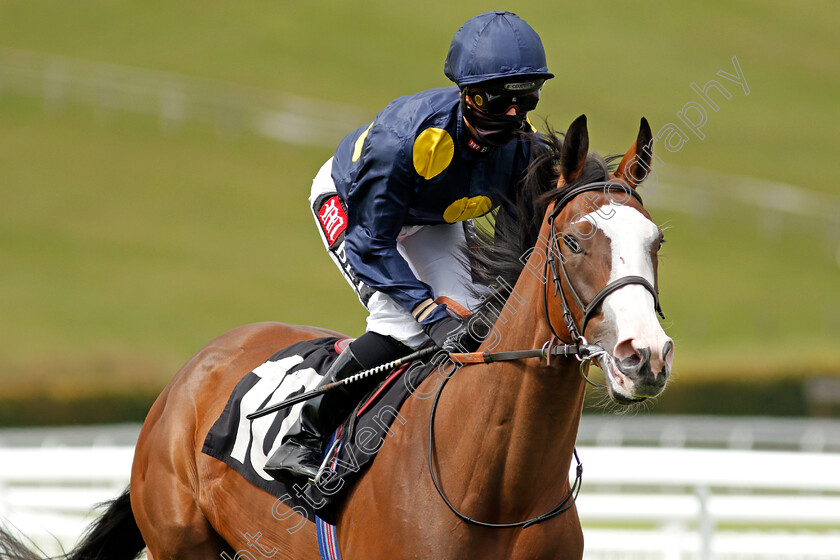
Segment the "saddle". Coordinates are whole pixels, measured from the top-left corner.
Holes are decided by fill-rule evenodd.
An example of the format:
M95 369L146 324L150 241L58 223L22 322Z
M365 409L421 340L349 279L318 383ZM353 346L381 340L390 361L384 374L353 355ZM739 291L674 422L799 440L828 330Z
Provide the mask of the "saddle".
M328 522L335 523L335 515L348 491L371 463L387 437L394 435L393 422L406 423L399 411L402 404L435 367L430 363L411 363L387 373L379 384L357 407L338 429L327 447L325 463L328 467L317 484L294 484L289 486L273 479L263 469L267 460L279 446L285 434L297 418L299 404L253 420L247 420L247 415L314 388L349 340L331 337L297 343L274 354L266 362L247 374L237 383L222 413L206 436L202 452L224 462L253 484L277 497L290 507L314 521L316 515Z

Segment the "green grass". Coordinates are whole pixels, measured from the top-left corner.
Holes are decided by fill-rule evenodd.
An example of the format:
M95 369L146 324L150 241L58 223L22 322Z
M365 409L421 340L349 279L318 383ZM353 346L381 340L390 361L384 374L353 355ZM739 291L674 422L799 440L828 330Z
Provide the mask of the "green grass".
M683 374L693 374L703 379L731 376L735 372L758 377L783 374L812 375L840 372L838 337L840 333L840 294L835 245L824 245L822 238L797 231L797 224L782 223L777 230L764 227L754 209L745 205L733 205L728 208L717 208L709 218L655 211L654 220L666 224L666 243L661 253L660 264L661 301L672 326L669 330L677 342L677 358Z
M327 325L357 334L363 324L361 310L323 252L305 203L311 171L322 163L322 150L297 149L244 135L229 143L218 139L213 129L189 128L172 137L161 136L152 120L116 115L111 123L98 123L87 109L70 108L63 114L45 119L38 102L2 97L0 116L6 124L0 137L0 165L11 172L3 196L0 285L4 296L0 331L3 374L41 369L47 385L63 384L57 371L93 369L86 362L111 361L114 372L119 372L123 358L134 375L133 362L161 363L166 369L134 377L137 382L167 380L187 357L211 338L242 323L271 319ZM16 382L30 384L33 378L28 375Z
M6 393L81 394L95 384L117 392L135 386L160 387L189 356L217 334L246 322L269 320L314 324L359 335L364 325L362 309L323 251L305 202L312 176L333 150L274 142L245 133L226 138L213 127L192 123L165 133L156 118L118 111L106 113L70 103L57 113L45 111L42 100L3 92L0 75L0 380ZM795 184L824 193L840 194L828 168L839 147L840 40L833 29L840 12L837 3L707 2L686 6L598 1L571 5L532 1L509 4L541 33L556 78L546 86L538 113L562 130L580 113L588 114L593 148L605 152L625 151L634 139L642 114L659 130L688 102L699 100L688 84L721 80L734 96L709 113L702 141L694 137L674 154L659 148L663 178L676 169L703 168ZM0 47L173 72L354 105L371 115L395 96L448 83L441 72L453 31L480 8L431 0L423 5L387 2L256 2L243 5L226 2L0 2ZM655 210L654 220L670 224L660 271L663 304L677 347L677 372L684 380L707 377L832 374L840 373L840 287L836 242L800 223L786 222L778 233L763 230L753 208L734 205L704 217ZM749 96L715 72L732 70L731 57L737 56L751 90Z
M674 163L690 164L795 183L826 191L839 192L826 170L840 139L836 126L840 113L835 94L840 88L840 71L836 62L840 47L834 24L840 16L840 6L833 2L717 1L668 5L650 0L630 3L602 0L568 5L536 0L511 2L509 7L534 25L543 38L550 66L559 77L546 87L540 111L562 129L579 113L589 114L596 148L614 150L628 142L643 114L657 127L672 120L685 103L697 99L689 83L706 84L720 70L731 70L731 57L737 55L752 92L746 98L738 91L709 118L704 142L696 140L673 159ZM247 7L216 0L196 5L187 2L59 1L7 1L0 3L0 46L175 72L257 86L319 99L349 102L373 113L399 94L448 83L441 70L453 32L480 8L473 5L430 0L420 10L415 4L379 1L337 2L333 0L252 2Z

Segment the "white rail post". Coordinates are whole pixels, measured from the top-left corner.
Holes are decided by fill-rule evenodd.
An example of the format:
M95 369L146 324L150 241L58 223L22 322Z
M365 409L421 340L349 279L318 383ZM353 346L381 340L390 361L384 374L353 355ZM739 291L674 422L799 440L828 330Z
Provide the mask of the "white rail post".
M709 510L709 506L710 488L706 485L695 486L695 494L698 498L699 506L698 530L700 539L699 556L700 560L711 560L712 556L712 542L715 530L714 521Z

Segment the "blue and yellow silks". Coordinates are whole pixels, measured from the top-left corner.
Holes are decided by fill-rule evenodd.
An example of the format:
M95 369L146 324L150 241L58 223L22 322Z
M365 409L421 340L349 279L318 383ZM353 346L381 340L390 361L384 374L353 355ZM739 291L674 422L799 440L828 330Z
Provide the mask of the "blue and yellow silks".
M429 286L417 279L396 249L396 240L403 226L453 223L472 219L484 215L504 200L514 198L516 185L523 175L531 157L528 138L518 138L502 147L481 151L468 147L469 138L460 110L457 86L429 90L394 100L373 120L342 139L334 156L332 174L338 193L348 209L348 225L345 248L348 261L358 277L369 286L390 296L408 312L432 295Z

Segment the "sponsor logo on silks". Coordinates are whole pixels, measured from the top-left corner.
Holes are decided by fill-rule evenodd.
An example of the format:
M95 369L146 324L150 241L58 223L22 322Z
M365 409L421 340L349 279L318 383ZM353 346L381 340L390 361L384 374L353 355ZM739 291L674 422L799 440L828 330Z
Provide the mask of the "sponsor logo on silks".
M319 222L326 237L330 248L334 247L340 239L347 227L347 216L340 202L338 195L334 195L326 200L321 206L318 212Z
M362 304L366 307L369 300L376 291L358 278L349 263L347 259L344 240L340 237L335 247L331 247L329 250L334 256L345 277L351 285L358 296Z
M467 144L469 148L477 152L483 153L489 151L490 148L486 146L483 146L474 141L473 139L469 138Z

